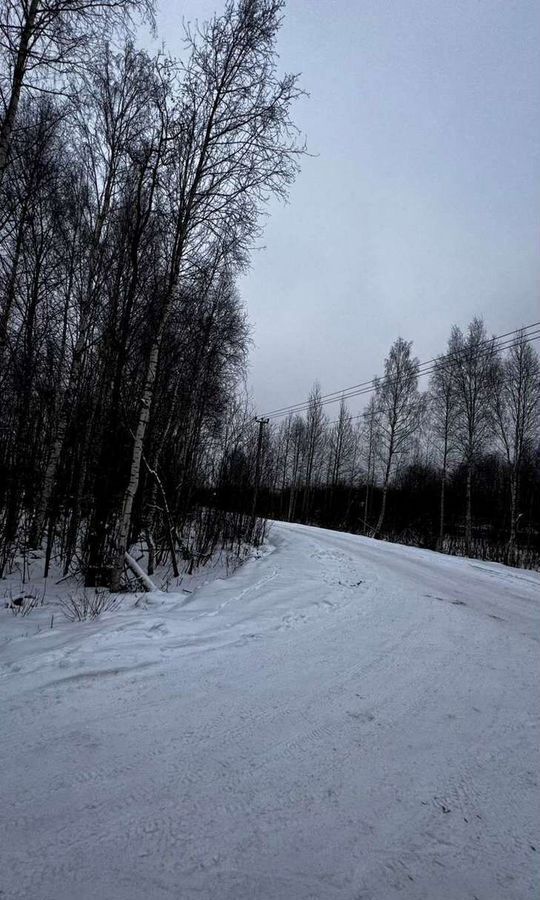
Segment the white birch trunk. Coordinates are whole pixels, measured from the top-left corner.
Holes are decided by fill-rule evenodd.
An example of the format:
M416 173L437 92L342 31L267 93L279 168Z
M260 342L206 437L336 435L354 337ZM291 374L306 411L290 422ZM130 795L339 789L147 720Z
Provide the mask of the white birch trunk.
M127 565L141 581L148 592L157 591L157 587L149 577L133 558L126 551L124 558Z
M128 546L129 536L134 499L139 485L141 464L143 456L143 449L145 436L150 417L150 413L159 355L164 321L151 349L142 397L138 423L134 439L130 476L124 497L116 542L116 553L111 576L111 590L117 592L120 588L120 583Z

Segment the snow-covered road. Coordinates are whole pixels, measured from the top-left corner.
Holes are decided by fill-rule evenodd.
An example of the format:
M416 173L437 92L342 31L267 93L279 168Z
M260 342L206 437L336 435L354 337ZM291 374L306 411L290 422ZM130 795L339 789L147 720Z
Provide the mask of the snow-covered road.
M160 900L164 898L221 900L517 900L539 896L538 706L540 577L536 574L301 526L276 524L270 535L274 551L247 563L232 578L204 586L183 606L180 601L119 613L91 624L68 627L6 642L0 658L0 899L9 900Z

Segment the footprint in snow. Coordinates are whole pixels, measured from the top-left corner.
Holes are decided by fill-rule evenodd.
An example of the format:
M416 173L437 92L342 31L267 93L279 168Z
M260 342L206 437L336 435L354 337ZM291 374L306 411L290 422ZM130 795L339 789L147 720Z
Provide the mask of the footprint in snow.
M371 722L375 720L375 714L368 712L359 712L347 711L347 713L350 717L362 722Z

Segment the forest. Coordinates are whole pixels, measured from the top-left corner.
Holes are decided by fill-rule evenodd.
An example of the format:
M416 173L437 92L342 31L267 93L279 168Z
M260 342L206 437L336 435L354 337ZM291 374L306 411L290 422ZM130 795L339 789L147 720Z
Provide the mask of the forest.
M324 395L316 383L307 402L271 412L265 420L265 451L259 508L266 516L350 531L450 553L495 560L526 567L539 566L540 410L540 365L535 343L540 335L538 323L491 338L482 319L474 318L465 332L454 326L444 353L422 365L412 353L412 343L398 337L384 362L384 375L343 392ZM369 396L362 413L353 416L347 407L347 399ZM332 418L325 407L337 408Z
M0 577L32 553L44 552L44 575L52 563L65 575L78 574L88 586L122 587L126 563L134 567L128 548L141 537L146 543L148 572L165 560L176 576L181 565L198 565L220 547L240 548L257 539L262 525L249 513L228 513L195 502L196 487L219 483L234 437L246 418L243 395L249 328L236 285L260 229L260 213L270 196L285 197L304 149L291 119L291 108L300 91L296 76L278 74L275 44L283 7L281 0L240 0L206 23L186 29L183 59L139 49L132 38L137 25L153 26L153 10L148 0L12 1L2 4L0 80L4 110L0 133L0 521Z
M454 327L447 348L426 370L412 354L412 344L400 338L392 346L381 377L342 397L335 421L324 411L329 400L316 384L308 400L257 419L246 388L250 327L237 286L261 229L261 213L270 197L285 198L306 150L291 115L301 91L296 75L279 75L275 47L283 6L282 0L240 0L206 23L187 29L182 59L138 48L133 37L139 22L152 29L153 11L148 0L10 1L2 4L0 78L4 111L0 131L0 578L41 553L45 577L52 566L64 577L76 574L87 586L126 587L126 571L141 577L130 548L139 546L148 575L165 563L175 577L225 549L240 558L248 546L262 542L268 517L303 522L528 566L539 565L539 362L533 343L538 333L527 328L495 340L478 318L464 332ZM369 393L366 409L352 417L346 399ZM429 387L421 392L417 381L429 373Z

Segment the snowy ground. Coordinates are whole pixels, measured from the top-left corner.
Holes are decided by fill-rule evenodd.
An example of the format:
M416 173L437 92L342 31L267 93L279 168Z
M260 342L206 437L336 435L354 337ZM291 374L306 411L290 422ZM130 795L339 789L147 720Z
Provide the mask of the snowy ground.
M0 897L4 900L155 900L162 898L221 900L500 900L538 897L538 703L534 690L539 675L540 575L305 527L280 524L271 529L273 551L188 596L153 595L145 607L127 604L96 622L47 628L38 609L24 619L0 609Z

